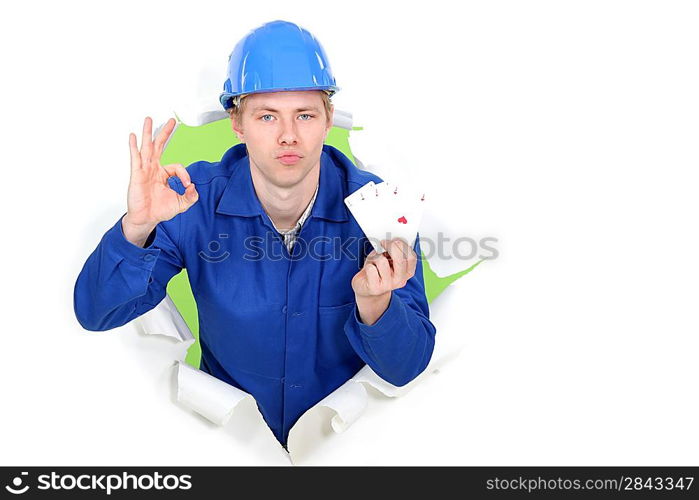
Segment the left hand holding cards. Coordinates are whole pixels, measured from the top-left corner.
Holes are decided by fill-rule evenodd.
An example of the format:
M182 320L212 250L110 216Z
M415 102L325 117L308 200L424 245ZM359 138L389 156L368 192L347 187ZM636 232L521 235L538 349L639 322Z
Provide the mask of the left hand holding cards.
M380 296L390 292L395 289L404 287L409 279L414 276L417 264L417 256L413 249L401 237L389 240L382 240L381 245L387 251L378 254L375 249L367 256L363 267L354 277L352 281L352 287L357 297L371 297Z
M425 203L425 194L404 185L400 187L390 182L382 182L376 186L373 182L369 182L344 199L345 203L374 249L366 258L363 268L351 279L360 319L366 324L371 325L377 321L390 304L392 290L404 287L409 279L414 276L417 264L417 256L413 248Z

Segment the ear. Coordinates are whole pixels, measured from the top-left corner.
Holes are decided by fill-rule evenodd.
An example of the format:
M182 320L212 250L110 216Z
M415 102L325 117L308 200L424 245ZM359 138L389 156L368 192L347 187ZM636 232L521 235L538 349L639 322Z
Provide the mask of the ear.
M244 135L242 128L238 123L236 123L235 119L232 114L230 117L231 121L232 130L235 132L238 137L239 140L244 143L245 142Z
M335 105L331 104L331 111L328 117L328 119L326 125L326 129L325 133L326 137L333 125L334 106Z

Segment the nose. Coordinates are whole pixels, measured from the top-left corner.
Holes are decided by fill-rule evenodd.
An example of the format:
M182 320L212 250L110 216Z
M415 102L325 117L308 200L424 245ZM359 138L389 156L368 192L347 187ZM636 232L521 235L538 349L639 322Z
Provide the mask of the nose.
M296 144L297 140L297 135L296 124L293 118L285 117L280 120L281 126L280 135L279 140L281 144Z

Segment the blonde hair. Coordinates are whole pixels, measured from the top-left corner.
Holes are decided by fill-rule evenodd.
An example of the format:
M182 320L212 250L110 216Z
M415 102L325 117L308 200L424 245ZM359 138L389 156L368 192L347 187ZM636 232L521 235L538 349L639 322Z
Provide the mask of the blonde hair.
M226 110L229 114L230 118L235 120L236 124L240 124L246 107L246 97L251 94L244 94L241 96L237 96L232 99L233 106ZM332 115L332 104L330 99L331 95L328 91L323 90L321 94L327 119L331 119Z

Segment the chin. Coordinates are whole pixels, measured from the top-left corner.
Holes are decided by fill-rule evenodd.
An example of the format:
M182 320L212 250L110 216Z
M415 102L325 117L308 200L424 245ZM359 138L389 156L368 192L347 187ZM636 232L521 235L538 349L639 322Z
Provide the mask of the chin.
M275 172L275 176L274 176L276 183L280 186L288 187L297 184L303 177L303 170L299 168L299 165L287 166L281 165L282 168Z

